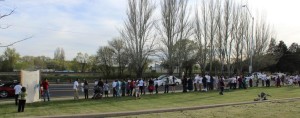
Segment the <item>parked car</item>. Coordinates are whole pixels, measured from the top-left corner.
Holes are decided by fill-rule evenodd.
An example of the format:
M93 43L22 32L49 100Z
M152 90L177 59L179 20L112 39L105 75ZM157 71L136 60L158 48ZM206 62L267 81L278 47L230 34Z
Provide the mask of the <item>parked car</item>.
M155 79L155 83L159 84L157 85L159 86L163 86L167 83L166 82L168 76L166 75L162 75L158 77L156 81ZM182 83L181 79L178 78L174 76L175 77L175 81L176 85L182 84Z
M282 73L274 73L270 76L273 78L277 79L279 76L281 78L283 75L285 78L286 74Z
M257 76L258 79L263 79L267 77L267 75L263 73L258 72L254 72L254 73L251 74L253 75L246 77L247 80L252 79L255 77L253 76Z
M0 86L0 97L2 98L11 97L15 95L15 93L14 86L18 83L9 82L11 83L6 83Z

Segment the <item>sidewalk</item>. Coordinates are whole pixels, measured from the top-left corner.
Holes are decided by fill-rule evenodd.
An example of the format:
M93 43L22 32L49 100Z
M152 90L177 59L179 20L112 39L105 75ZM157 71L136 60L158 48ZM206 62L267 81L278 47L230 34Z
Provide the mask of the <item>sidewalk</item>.
M112 117L125 116L132 115L145 114L156 113L171 112L187 110L193 110L204 109L220 107L236 105L251 104L261 103L279 101L283 101L283 100L287 101L291 101L300 100L300 97L296 98L292 98L278 99L263 101L254 101L240 102L232 103L220 104L208 105L189 107L182 107L172 108L158 109L144 110L136 111L118 112L99 113L91 114L85 114L67 115L53 116L49 116L37 117L40 118L78 118L84 117L87 118L91 118L108 117Z

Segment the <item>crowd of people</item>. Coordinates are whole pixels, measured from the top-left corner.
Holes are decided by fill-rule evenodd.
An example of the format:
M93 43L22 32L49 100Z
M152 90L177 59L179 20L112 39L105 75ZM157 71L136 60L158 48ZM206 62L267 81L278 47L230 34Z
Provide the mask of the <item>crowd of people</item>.
M223 96L224 89L246 89L249 87L255 87L262 86L268 87L273 86L280 87L286 85L300 85L300 75L292 76L280 76L276 77L272 76L258 77L259 76L247 77L241 75L228 78L224 76L212 76L207 74L201 76L196 73L195 77L187 78L189 77L183 77L182 82L182 88L183 92L197 91L201 91L206 92L212 90L220 90L219 94ZM129 96L133 96L140 99L140 96L146 94L146 90L150 94L154 94L154 93L158 94L158 88L159 86L155 78L151 78L147 80L140 79L132 80L113 80L110 85L107 80L104 83L103 80L96 80L93 86L94 90L94 94L92 98L95 99L102 98L103 96L107 98L111 91L113 97ZM171 87L171 92L175 92L175 76L168 76L164 81L164 93L169 93L169 87ZM89 98L88 92L90 88L87 81L83 81L85 82L81 84L81 88L85 95L85 99ZM74 99L78 99L78 91L80 87L77 79L74 83L74 88L75 92L74 95Z
M274 87L291 86L300 86L300 75L290 76L292 75L273 76L269 75L259 77L256 75L250 77L246 77L242 75L232 77L228 78L224 76L216 76L214 77L207 74L201 76L197 74L193 77L184 77L181 79L182 85L182 91L187 92L196 91L205 92L213 90L219 90L219 94L223 96L224 89L246 89L249 87L256 87L260 86L265 87L276 86ZM124 96L134 96L136 99L141 97L141 95L145 95L147 90L151 94L158 94L158 82L156 78L151 78L147 80L140 79L132 80L115 80L110 83L106 80L104 83L102 79L96 80L92 86L89 85L88 81L84 80L84 82L80 84L78 79L75 80L73 84L74 95L74 99L77 100L79 99L79 92L80 90L84 93L85 99L89 99L89 90L93 87L94 93L92 99L100 99L104 96L105 97L109 97L110 91L112 91L112 96L117 98ZM26 88L21 86L19 82L14 88L15 90L15 104L18 105L18 112L23 112L25 107L26 99ZM164 93L169 93L169 87L171 86L172 93L175 92L177 84L175 82L176 77L171 75L166 77L164 81ZM41 84L41 94L45 103L46 99L50 102L49 87L49 83L47 79L44 79ZM266 96L260 97L262 98Z

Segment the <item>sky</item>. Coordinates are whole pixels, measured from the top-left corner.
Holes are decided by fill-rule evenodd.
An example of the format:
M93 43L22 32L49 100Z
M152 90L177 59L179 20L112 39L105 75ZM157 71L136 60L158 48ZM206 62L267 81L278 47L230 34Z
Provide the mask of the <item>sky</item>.
M55 49L59 47L64 49L67 60L71 60L76 56L78 52L87 53L90 55L96 54L99 47L107 45L107 41L119 36L119 30L122 28L126 14L127 0L0 0L0 14L2 15L8 12L12 9L16 11L10 16L0 19L0 26L3 27L11 26L6 29L0 29L0 45L6 45L16 41L21 40L27 37L34 36L29 39L11 46L11 48L15 48L18 53L22 56L28 55L35 56L47 56L53 58ZM257 11L261 11L267 16L267 21L274 29L277 41L282 40L289 46L293 42L300 44L300 16L298 12L300 11L300 0L249 0L248 2L248 6L255 19ZM196 0L192 0L190 3L191 6L195 6ZM6 48L0 48L0 53L1 55ZM159 4L158 0L155 2ZM247 2L247 1L241 1L247 3Z

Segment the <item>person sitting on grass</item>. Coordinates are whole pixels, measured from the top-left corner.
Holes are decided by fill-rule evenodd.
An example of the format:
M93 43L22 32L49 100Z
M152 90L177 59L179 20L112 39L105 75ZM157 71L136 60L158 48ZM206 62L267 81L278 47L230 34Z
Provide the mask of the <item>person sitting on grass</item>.
M258 98L254 99L254 101L258 101L261 100L259 101L268 100L267 97L268 96L272 97L270 95L263 92L262 91L259 95L258 93Z

